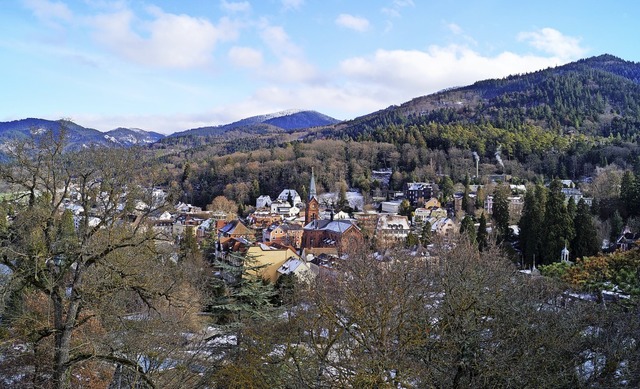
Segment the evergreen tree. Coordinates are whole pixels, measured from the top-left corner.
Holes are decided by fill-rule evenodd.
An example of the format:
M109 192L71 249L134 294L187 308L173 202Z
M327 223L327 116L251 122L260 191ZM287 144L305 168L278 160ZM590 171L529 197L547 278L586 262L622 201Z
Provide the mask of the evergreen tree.
M482 251L488 247L488 243L487 220L484 211L480 216L478 229L476 235L476 239L478 246L478 250Z
M610 236L611 240L614 241L620 236L624 227L624 222L620 214L617 210L615 210L609 221L611 227L611 231Z
M420 242L423 247L425 247L431 244L431 238L432 232L431 230L432 226L430 222L429 221L425 221L424 226L423 224L421 235Z
M200 252L196 238L195 230L193 226L187 226L183 234L180 238L179 245L179 256L182 261L194 259L197 256L199 256Z
M342 181L337 185L339 185L338 196L337 211L350 211L349 207L349 203L346 194L348 186L347 186L346 182Z
M481 209L484 207L485 195L484 190L482 187L478 187L476 194L475 204L475 208L477 209Z
M595 225L588 206L583 198L579 200L577 207L576 215L574 221L575 236L571 244L571 254L572 258L580 258L597 254L599 246Z
M577 212L577 206L573 197L570 197L567 203L567 211L571 220L575 220L575 219Z
M620 188L620 195L621 205L620 210L622 215L626 218L637 215L638 211L638 183L635 176L632 172L627 170L623 175Z
M570 217L565 204L565 196L562 191L562 185L561 180L557 179L552 181L549 188L549 192L545 207L544 230L546 238L542 251L543 255L540 262L544 264L548 264L556 261L560 258L560 254L567 241L571 241L574 236L573 221Z
M260 188L259 181L255 178L252 182L250 192L250 200L249 200L251 204L255 204L257 199L260 195ZM293 203L292 206L294 205Z
M533 189L526 192L523 209L519 225L519 240L525 265L533 264L534 257L540 258L542 245L544 216L544 205L546 201L546 189L543 185L538 185Z
M441 203L442 201L443 206L450 200L454 193L454 184L450 177L448 176L443 176L440 183L439 188L440 186Z
M294 206L295 206L291 192L291 190L288 190L287 192L287 196L286 200L289 205Z
M229 326L230 330L242 326L247 320L268 319L273 311L272 299L276 293L272 284L264 282L261 275L266 265L261 265L253 258L249 256L232 255L228 261L217 261L216 266L220 268L223 280L218 280L217 288L219 291L218 295L213 297L210 306L215 319L218 323Z
M409 218L413 217L412 216L413 208L410 203L408 199L403 199L399 207L398 214L402 216L406 216Z
M405 243L407 247L412 247L417 246L420 242L420 240L417 235L411 232L407 236Z
M460 230L460 234L463 235L467 235L469 239L472 243L476 241L476 232L474 222L472 217L468 215L466 215L463 219L461 223Z
M468 184L465 184L464 191L461 204L461 207L464 213L472 213L473 211L472 205L469 194L470 194L470 189Z
M510 193L509 186L502 184L495 188L492 209L492 214L498 234L498 240L502 241L508 238L509 234L509 201L508 197Z

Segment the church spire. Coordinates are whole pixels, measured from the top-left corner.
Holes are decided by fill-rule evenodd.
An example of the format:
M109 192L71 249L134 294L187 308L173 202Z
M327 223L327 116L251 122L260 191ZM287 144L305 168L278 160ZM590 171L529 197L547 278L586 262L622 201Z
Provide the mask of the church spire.
M317 196L315 180L314 172L312 167L310 183L309 188L309 194L306 206L305 213L305 225L307 225L311 222L319 219L319 204Z
M311 176L309 188L309 200L313 199L311 198L316 198L317 195L316 191L316 187L314 173L313 166L311 169Z

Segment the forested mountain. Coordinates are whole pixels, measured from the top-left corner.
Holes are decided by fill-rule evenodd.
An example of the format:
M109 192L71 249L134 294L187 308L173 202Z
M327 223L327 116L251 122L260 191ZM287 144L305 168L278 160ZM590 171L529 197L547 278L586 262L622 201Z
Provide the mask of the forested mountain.
M270 114L255 116L224 125L203 127L174 133L162 143L172 144L181 143L188 143L194 145L199 145L206 141L216 140L219 141L231 140L259 135L277 134L295 130L331 125L339 122L338 120L315 111L293 110L289 110Z
M66 131L67 149L76 150L86 146L94 145L107 146L129 146L141 144L147 144L156 142L165 136L161 134L137 129L118 128L107 132L101 132L91 128L87 128L67 120L56 120L56 121L34 118L25 119L7 122L0 122L0 145L11 139L23 139L32 135L36 135L51 131L56 136L62 131Z
M142 145L154 143L164 138L166 136L159 133L147 131L136 128L123 128L121 127L104 133L105 138L111 141L124 146Z
M371 171L378 169L393 169L391 187L396 189L409 180L433 180L446 174L456 182L476 175L476 157L479 163L478 182L488 175L506 173L523 182L554 177L576 179L594 174L596 170L614 164L623 170L637 167L640 150L636 141L640 124L640 86L638 82L639 64L604 55L523 75L515 75L501 79L480 81L474 84L429 95L358 118L332 125L289 132L253 134L249 137L211 143L182 143L179 149L163 141L163 162L167 163L188 189L189 199L203 205L216 195L225 194L239 202L252 199L248 189L259 184L262 193L272 194L281 186L299 188L307 182L309 169L314 165L321 185L329 191L339 182L367 191L378 187ZM190 162L188 174L183 173L186 162Z
M399 106L393 106L381 111L346 122L336 127L335 135L352 139L384 141L399 143L415 140L420 143L424 140L430 147L448 148L452 145L483 151L489 150L493 151L499 143L517 156L524 157L531 147L513 139L524 136L549 137L579 134L589 136L618 136L627 140L635 140L640 122L640 64L619 59L610 55L601 55L572 63L527 74L477 82L469 86L448 90L414 99Z
M72 149L76 149L85 145L95 144L104 145L111 143L108 139L105 139L104 134L97 130L83 127L70 121L55 121L33 118L25 119L7 122L0 122L0 142L4 143L10 139L20 139L50 131L57 135L64 129L68 142L67 148Z

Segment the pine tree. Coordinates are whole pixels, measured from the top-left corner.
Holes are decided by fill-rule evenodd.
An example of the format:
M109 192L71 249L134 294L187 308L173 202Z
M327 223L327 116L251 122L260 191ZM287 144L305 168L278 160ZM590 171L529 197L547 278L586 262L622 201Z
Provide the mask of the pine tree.
M543 231L546 237L542 252L543 253L542 264L548 264L556 261L560 258L560 254L567 241L571 241L574 236L573 220L570 217L565 204L565 197L562 191L562 182L557 179L551 182L548 196L545 207L544 227Z
M197 242L195 230L193 226L188 226L185 230L183 234L180 238L179 245L179 257L181 261L189 260L194 258L200 255L200 251Z
M431 230L432 226L430 222L428 221L424 221L426 222L423 224L420 242L423 247L425 247L432 243L431 242L431 238L432 232Z
M407 216L408 218L412 218L413 208L410 203L408 199L403 199L399 207L398 214L402 216Z
M509 201L508 197L510 193L509 187L503 184L498 186L494 192L492 211L493 217L498 234L498 240L502 241L508 238L509 234Z
M224 281L220 280L217 286L219 292L210 304L211 310L218 323L225 324L233 328L241 327L244 321L269 318L273 311L272 300L275 294L274 285L264 282L261 275L265 266L258 263L250 256L232 255L229 261L217 261L216 266L221 269Z
M472 205L469 194L470 194L470 189L468 184L465 184L464 191L461 203L461 207L462 209L465 213L469 213L473 212Z
M481 209L484 207L485 195L484 190L482 187L478 187L476 194L475 204L475 208L477 209Z
M576 215L574 221L575 236L571 244L571 252L572 258L580 258L597 254L599 246L596 229L589 207L583 199L579 200L577 207Z
M460 234L462 235L466 235L469 239L470 241L475 242L476 240L476 232L474 222L472 217L468 215L466 215L463 219L461 223L460 230Z
M624 222L618 210L615 210L609 221L611 228L611 230L610 237L612 241L618 239L624 227Z
M566 208L567 206L567 211L571 220L575 220L575 219L577 212L577 206L575 201L573 197L570 197L567 203Z
M478 244L478 248L481 252L488 247L488 243L487 220L484 211L480 216L478 229L476 235L476 240Z
M526 193L524 203L522 214L519 224L519 240L525 264L532 264L534 257L541 258L541 252L543 232L544 214L544 207L546 200L546 188L538 184L535 188Z
M638 201L638 183L634 174L630 171L625 171L621 180L620 193L621 206L620 208L621 212L626 218L637 215L638 211L637 203Z
M448 176L443 176L440 183L441 201L443 205L447 203L450 200L454 193L454 184L450 177Z

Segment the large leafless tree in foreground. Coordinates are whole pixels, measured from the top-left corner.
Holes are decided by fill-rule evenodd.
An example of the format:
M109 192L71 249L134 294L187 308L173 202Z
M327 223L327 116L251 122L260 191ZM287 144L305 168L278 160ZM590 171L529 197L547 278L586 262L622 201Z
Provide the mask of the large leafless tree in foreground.
M77 152L65 152L65 133L50 132L12 143L7 152L8 161L0 166L0 176L7 189L5 209L11 217L1 230L1 262L9 269L10 277L5 286L10 292L3 317L8 339L29 349L32 356L31 364L15 361L15 385L24 384L25 377L33 377L27 386L61 388L95 385L111 380L114 365L132 371L136 380L153 388L161 375L160 362L167 360L166 354L177 348L176 335L189 330L199 302L184 272L170 258L170 253L159 250L158 237L147 222L150 215L165 206L164 199L155 197L153 192L154 176L139 154L131 151L95 148ZM12 361L8 357L3 363L9 367Z

